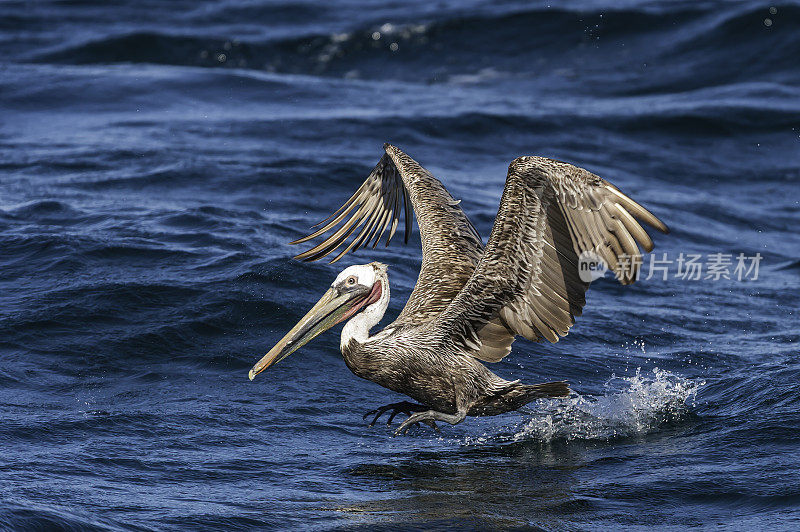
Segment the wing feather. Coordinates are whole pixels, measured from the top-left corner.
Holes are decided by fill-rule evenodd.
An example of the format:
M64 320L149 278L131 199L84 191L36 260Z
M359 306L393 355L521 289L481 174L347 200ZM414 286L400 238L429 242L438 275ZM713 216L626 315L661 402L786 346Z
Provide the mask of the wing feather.
M545 339L554 342L566 335L585 304L585 292L589 285L579 275L579 256L588 250L596 253L611 267L622 284L635 282L641 261L640 245L647 251L653 250L653 241L639 222L644 222L662 232L668 232L667 227L651 213L606 181L587 171L562 162L536 157L521 157L511 163L498 215L484 253L471 277L446 309L426 326L440 341L455 343L460 350L484 361L495 362L507 354L516 334L537 341Z
M387 144L384 155L356 192L335 212L316 225L317 229L309 235L296 240L292 244L304 243L318 237L323 237L321 242L296 256L300 260L311 261L318 260L338 251L331 262L336 262L346 255L372 243L373 248L386 236L386 246L392 240L399 226L401 214L404 214L404 243L409 241L415 212L423 245L422 265L417 283L405 307L395 323L419 323L431 319L440 313L459 292L472 273L483 251L482 241L464 213L442 184L417 162L397 148Z

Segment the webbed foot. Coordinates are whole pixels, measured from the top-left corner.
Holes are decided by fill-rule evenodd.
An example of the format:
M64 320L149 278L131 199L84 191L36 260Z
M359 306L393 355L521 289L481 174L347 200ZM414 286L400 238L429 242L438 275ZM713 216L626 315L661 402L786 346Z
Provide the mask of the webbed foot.
M448 414L431 410L418 412L411 415L396 429L394 435L399 435L406 434L411 427L420 423L424 423L430 426L438 432L440 432L434 421L444 421L454 425L462 421L466 417L466 412L458 412L455 414Z

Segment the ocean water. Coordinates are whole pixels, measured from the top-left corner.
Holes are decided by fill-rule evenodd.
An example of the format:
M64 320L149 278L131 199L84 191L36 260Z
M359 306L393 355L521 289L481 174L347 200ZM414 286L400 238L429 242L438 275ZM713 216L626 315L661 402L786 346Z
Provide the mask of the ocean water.
M246 0L190 1L11 0L0 6L0 530L417 529L586 529L800 529L800 234L800 4L793 2L474 1L330 2ZM436 435L424 427L398 438L382 423L368 429L362 413L401 397L350 374L338 351L338 327L250 382L246 372L318 298L343 266L379 260L388 264L393 297L385 323L399 312L417 277L421 252L416 227L409 244L361 251L334 265L292 261L297 248L287 245L348 198L376 163L387 140L403 148L442 180L486 239L492 226L508 163L519 154L542 155L568 161L604 176L668 223L672 234L655 236L656 257L668 266L626 288L605 277L591 285L584 314L567 337L555 345L516 341L512 354L491 368L501 376L531 383L566 378L575 392L569 399L540 402L505 416L469 419ZM678 274L680 256L700 255L701 278ZM711 268L715 253L732 262L717 280ZM758 271L736 271L738 255L758 264Z

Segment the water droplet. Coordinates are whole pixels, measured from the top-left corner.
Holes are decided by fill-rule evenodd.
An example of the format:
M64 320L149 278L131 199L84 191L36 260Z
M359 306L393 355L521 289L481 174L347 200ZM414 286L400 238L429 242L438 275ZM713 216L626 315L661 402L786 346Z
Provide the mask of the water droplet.
M389 47L392 52L397 51L399 47L398 44L399 43L394 42L392 43L391 43Z
M766 18L765 20L764 18L764 24L766 27L770 27L772 24L773 23L771 19L770 18Z
M376 41L380 39L381 37L381 33L377 31L376 31L372 33L372 39Z
M217 60L221 63L225 62L227 58L225 53L219 53L217 56Z
M773 6L769 8L769 12L772 16L773 15L777 14L778 11L776 7Z

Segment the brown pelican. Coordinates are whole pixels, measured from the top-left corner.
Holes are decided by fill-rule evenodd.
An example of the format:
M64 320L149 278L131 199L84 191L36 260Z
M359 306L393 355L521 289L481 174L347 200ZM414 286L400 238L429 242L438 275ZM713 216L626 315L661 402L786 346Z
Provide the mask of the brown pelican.
M669 230L658 218L605 180L581 168L555 160L531 156L518 157L510 164L499 210L486 247L468 218L443 185L417 162L397 148L386 143L381 160L354 195L313 233L292 243L302 243L334 230L325 240L295 258L312 262L336 251L361 226L360 232L330 262L373 241L374 248L388 227L387 246L405 209L405 242L411 233L412 208L416 215L422 243L422 265L416 285L398 319L373 336L369 331L380 322L388 305L390 293L386 266L379 263L350 266L341 272L317 304L249 371L250 379L336 324L349 319L342 330L340 347L345 363L356 375L413 398L418 404L405 401L384 406L364 415L375 415L371 427L384 412L392 411L387 424L400 412L409 416L394 432L399 435L422 421L437 430L435 420L456 424L468 416L494 415L514 410L538 398L568 396L569 388L564 381L530 385L501 378L480 362L497 362L507 355L517 334L533 341L555 341L566 335L585 304L587 285L579 273L579 257L588 252L600 257L623 285L635 281L642 260L638 245L651 252L654 244L639 220L666 234Z

